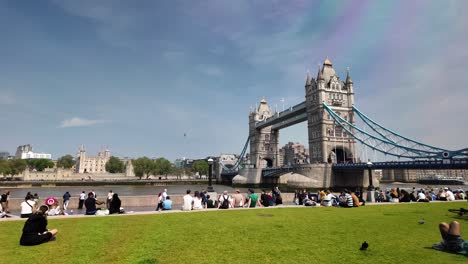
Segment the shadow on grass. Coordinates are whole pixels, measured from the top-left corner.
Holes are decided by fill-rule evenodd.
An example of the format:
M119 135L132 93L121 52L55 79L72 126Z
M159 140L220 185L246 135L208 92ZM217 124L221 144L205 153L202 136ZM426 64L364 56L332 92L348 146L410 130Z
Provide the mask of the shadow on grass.
M138 262L138 264L157 264L159 263L157 259L151 258L147 258L149 259L145 259Z

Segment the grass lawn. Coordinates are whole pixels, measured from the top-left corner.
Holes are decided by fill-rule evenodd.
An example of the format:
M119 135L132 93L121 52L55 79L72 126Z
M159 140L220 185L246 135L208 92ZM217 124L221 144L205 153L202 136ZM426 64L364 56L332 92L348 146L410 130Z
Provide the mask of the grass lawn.
M56 241L32 247L19 247L19 242L23 221L0 222L0 242L1 246L0 263L148 263L342 263L467 263L467 257L437 251L429 248L440 240L438 222L457 220L461 223L465 239L468 239L468 220L446 211L450 208L466 207L466 203L433 203L415 204L408 204L369 206L349 209L341 208L285 208L246 210L216 210L205 212L123 216L115 217L91 217L71 219L50 218L48 228L57 228L59 232ZM360 252L359 247L365 239L369 244L369 250ZM426 220L426 224L417 224L422 217Z

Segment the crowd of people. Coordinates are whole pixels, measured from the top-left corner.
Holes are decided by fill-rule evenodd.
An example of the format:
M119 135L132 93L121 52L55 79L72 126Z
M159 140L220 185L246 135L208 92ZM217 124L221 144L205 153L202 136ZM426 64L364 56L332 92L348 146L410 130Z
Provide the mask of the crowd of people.
M346 207L348 208L353 207L357 207L365 205L365 201L361 198L363 197L358 193L352 192L345 188L339 195L336 195L329 190L321 190L317 193L313 193L306 191L308 190L295 191L294 203L297 205L312 206L333 206Z
M414 187L409 191L405 189L395 188L386 191L382 190L375 190L375 198L376 202L391 202L395 203L410 202L419 202L442 201L467 200L467 194L463 189L452 190L451 188L447 187L442 188L434 190L433 188L422 188L418 190Z
M247 195L245 196L237 189L233 195L229 195L227 191L225 191L214 199L210 196L206 190L198 191L194 192L193 197L191 190L187 190L183 198L182 210L187 211L214 208L220 209L239 208L246 208L265 207L282 205L283 203L281 193L278 187L274 187L271 191L262 190L260 195L256 194L253 189L248 189ZM164 206L164 199L163 204Z

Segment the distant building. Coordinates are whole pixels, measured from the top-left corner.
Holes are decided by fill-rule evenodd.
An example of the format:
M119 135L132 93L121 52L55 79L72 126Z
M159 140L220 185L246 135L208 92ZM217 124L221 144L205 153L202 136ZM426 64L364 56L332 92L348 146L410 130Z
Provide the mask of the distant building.
M87 156L85 149L82 144L77 154L76 167L76 173L106 173L105 166L107 162L110 158L110 152L106 147L106 150L98 152L98 156Z
M33 147L29 144L26 145L18 146L15 156L16 158L23 159L52 159L52 155L51 154L43 153L34 153L33 151Z
M0 160L6 160L8 159L10 154L9 153L9 152L4 151L0 151Z
M283 156L278 159L283 161L282 165L286 165L303 164L309 163L309 159L308 150L302 144L290 142L283 147L278 152Z

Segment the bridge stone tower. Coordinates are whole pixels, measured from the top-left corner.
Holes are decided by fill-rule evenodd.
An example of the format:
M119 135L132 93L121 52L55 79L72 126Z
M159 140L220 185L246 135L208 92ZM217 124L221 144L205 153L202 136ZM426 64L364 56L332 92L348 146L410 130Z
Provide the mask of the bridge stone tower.
M331 62L327 57L321 68L319 67L316 79L311 78L307 72L305 88L306 94L306 105L308 120L309 158L311 163L331 163L347 161L352 161L357 157L356 152L356 141L347 134L333 119L323 107L321 103L325 102L334 111L347 121L354 124L354 119L352 107L354 103L354 98L353 83L348 69L345 82L340 80L332 66Z
M273 130L271 126L260 129L255 128L255 123L265 120L273 115L264 97L257 109L249 114L249 125L250 147L250 164L254 164L255 168L276 167L278 164L278 154L279 130Z

